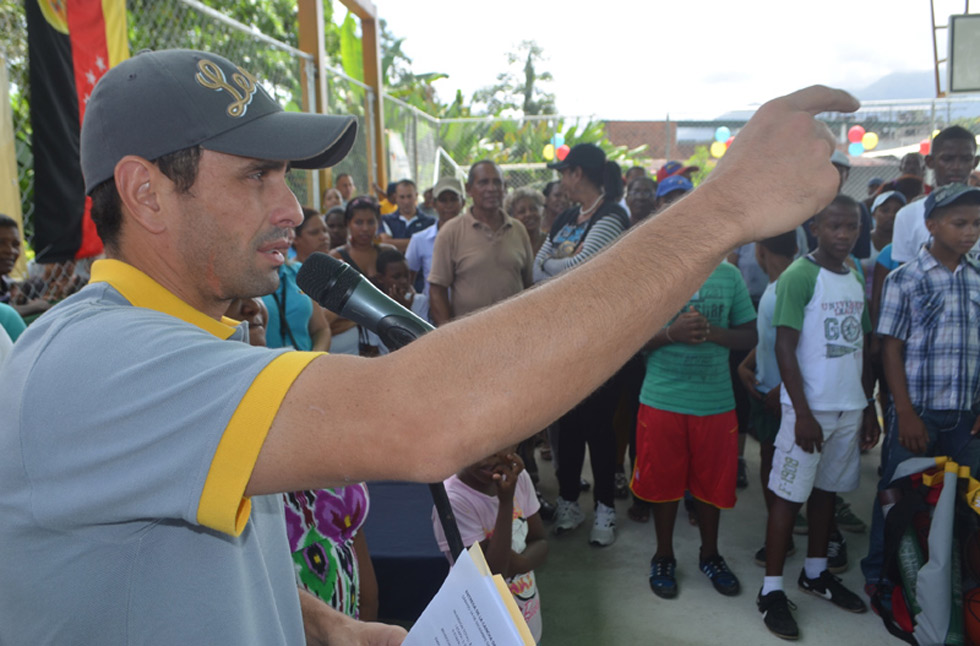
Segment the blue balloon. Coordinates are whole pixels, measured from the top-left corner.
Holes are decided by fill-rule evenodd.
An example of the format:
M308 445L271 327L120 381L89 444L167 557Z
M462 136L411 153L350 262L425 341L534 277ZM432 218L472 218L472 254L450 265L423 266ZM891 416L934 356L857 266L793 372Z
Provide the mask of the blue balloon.
M849 155L854 156L860 156L865 150L863 145L861 142L849 143L848 151Z
M565 141L563 134L557 132L551 139L551 143L556 149L564 145Z
M731 135L731 132L729 128L725 126L721 126L716 129L714 137L715 141L720 143L724 143L728 140Z

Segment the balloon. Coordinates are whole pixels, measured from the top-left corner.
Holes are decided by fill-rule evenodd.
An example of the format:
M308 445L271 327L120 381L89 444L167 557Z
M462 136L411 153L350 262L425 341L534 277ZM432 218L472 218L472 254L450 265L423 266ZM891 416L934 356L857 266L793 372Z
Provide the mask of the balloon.
M552 137L551 142L556 149L564 145L565 141L563 134L557 133Z
M713 157L717 158L721 158L725 153L727 149L725 143L717 141L711 143L710 149L710 153Z
M734 136L730 136L725 142L726 149L730 146L734 139Z
M556 149L556 155L559 161L564 161L570 151L570 146L563 144Z
M848 131L848 141L853 144L856 143L860 143L862 139L865 134L865 130L861 125L856 125L851 127Z
M932 133L929 139L934 139L940 132L940 130L939 129L935 129Z
M873 132L867 132L862 138L861 142L865 150L872 150L878 145L879 139L877 134Z
M865 151L863 144L859 141L849 144L848 150L848 154L852 156L859 156Z
M920 142L919 149L919 153L924 156L929 155L931 147L930 140L928 139L924 139Z
M555 147L550 143L544 146L543 152L543 156L545 160L550 161L554 159L555 155Z
M716 129L714 136L715 141L719 143L723 143L731 136L731 132L729 128L725 126L721 126Z

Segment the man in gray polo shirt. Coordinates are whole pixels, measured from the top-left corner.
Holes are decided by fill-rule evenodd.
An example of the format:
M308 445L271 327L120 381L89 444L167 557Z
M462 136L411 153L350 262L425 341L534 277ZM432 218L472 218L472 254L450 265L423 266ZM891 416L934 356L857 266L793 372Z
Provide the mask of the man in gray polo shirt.
M827 160L833 138L812 116L822 110L853 111L858 103L846 93L816 86L768 103L749 122L704 187L627 235L612 251L530 293L450 325L377 360L258 348L244 344L244 328L221 316L231 299L273 292L288 244L287 231L301 222L301 210L285 179L288 167L321 168L339 162L355 141L353 118L284 112L246 69L211 53L174 50L139 54L108 71L90 95L82 131L81 156L85 185L109 259L94 264L91 284L56 306L25 331L0 369L0 634L10 644L347 644L395 646L405 633L399 628L356 622L295 589L281 511L268 494L383 478L433 482L529 435L553 420L605 380L654 333L708 275L731 247L793 227L834 197L837 177ZM555 375L562 375L561 389L537 388ZM425 397L417 395L418 375L426 375Z

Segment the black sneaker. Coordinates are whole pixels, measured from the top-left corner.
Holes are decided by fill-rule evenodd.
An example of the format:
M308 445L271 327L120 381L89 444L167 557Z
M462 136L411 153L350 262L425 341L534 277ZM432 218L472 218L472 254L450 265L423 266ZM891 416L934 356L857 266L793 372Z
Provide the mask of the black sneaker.
M736 576L731 572L723 558L717 554L700 562L700 569L709 579L712 583L716 591L726 596L735 596L739 594L740 590L740 584Z
M846 541L839 531L835 530L831 534L829 538L827 554L828 562L827 566L829 571L834 574L844 573L849 567Z
M756 564L762 567L766 567L766 547L764 544L755 554L754 559ZM792 556L796 551L795 543L791 537L786 553L786 557Z
M795 604L788 600L783 590L775 590L762 597L761 588L757 600L757 607L763 615L765 625L774 635L787 640L795 640L799 638L799 629L790 609L796 609Z
M747 473L747 467L745 459L740 457L737 463L737 474L736 485L737 489L746 489L749 484Z
M652 591L658 596L665 599L670 599L677 596L678 590L675 574L676 565L676 561L673 557L659 558L655 557L651 559L651 565L649 579L649 583Z
M867 611L867 607L860 597L843 586L840 578L825 570L815 579L807 578L805 570L802 570L798 582L799 588L805 592L828 600L836 606L855 613L863 613Z

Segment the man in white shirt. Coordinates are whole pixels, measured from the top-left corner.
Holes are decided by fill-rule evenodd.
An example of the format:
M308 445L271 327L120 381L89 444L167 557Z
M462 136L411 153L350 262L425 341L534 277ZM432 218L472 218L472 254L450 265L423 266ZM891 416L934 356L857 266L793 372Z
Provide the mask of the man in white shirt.
M952 183L967 183L971 173L978 163L976 138L972 133L959 126L951 126L941 131L932 141L930 152L925 158L926 166L934 171L936 187ZM925 224L924 213L924 198L910 203L898 212L895 219L892 247L892 259L898 263L905 263L915 258L921 246L929 241L930 236ZM975 245L974 252L979 248Z

